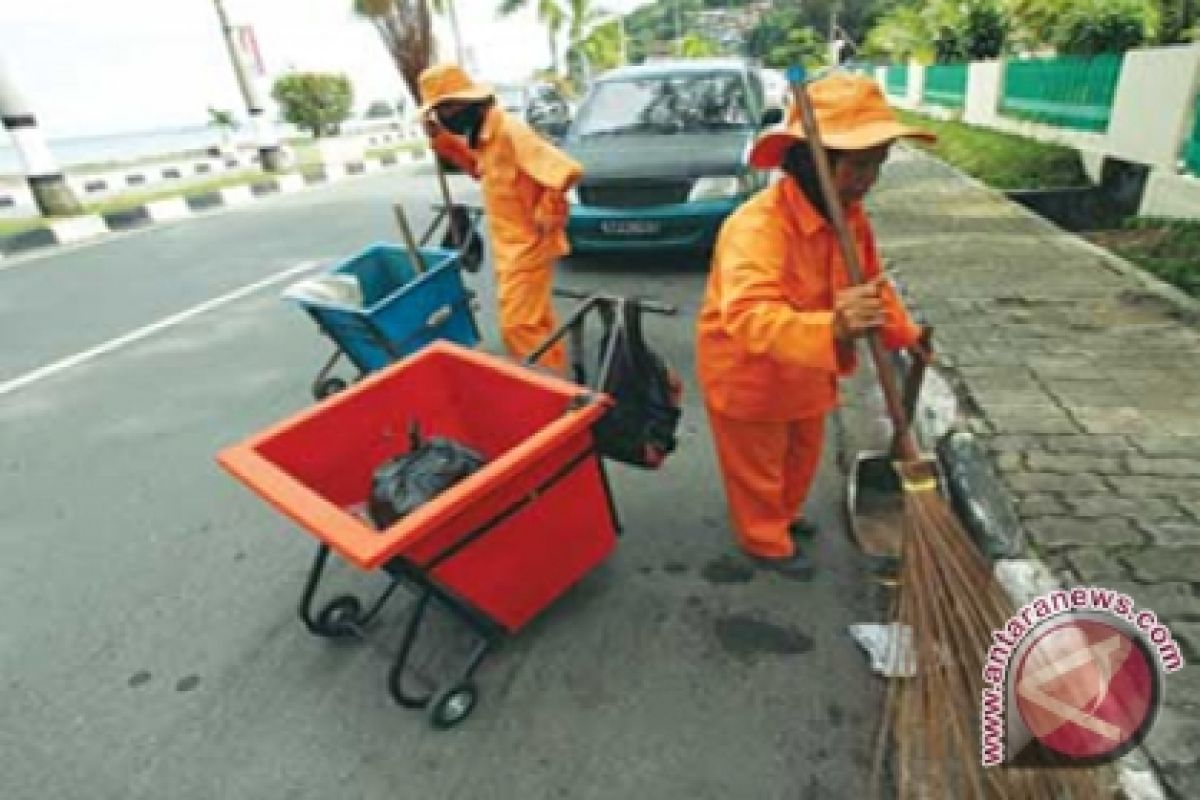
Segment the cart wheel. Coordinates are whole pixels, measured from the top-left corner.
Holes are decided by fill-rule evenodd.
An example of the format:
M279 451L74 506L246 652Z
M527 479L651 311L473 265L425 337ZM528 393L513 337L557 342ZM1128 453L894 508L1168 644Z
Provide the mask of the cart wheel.
M350 595L342 595L333 599L322 608L317 617L316 627L320 635L330 638L347 638L359 635L362 612L362 607L358 598Z
M322 380L313 386L313 395L316 400L322 400L347 388L347 382L340 378L333 377Z
M438 729L446 729L456 726L470 715L477 701L477 690L472 682L469 681L438 690L429 703L429 719L432 726Z

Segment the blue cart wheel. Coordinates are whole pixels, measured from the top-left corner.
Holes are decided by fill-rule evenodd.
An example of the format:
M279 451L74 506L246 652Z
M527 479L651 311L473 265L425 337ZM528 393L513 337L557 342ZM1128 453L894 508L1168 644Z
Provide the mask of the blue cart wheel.
M313 395L316 400L321 400L340 392L347 388L347 382L341 378L331 377L323 380L314 385L313 390Z
M468 717L476 705L478 694L475 686L470 680L439 690L432 698L429 705L429 719L432 726L437 729L442 730L456 726Z

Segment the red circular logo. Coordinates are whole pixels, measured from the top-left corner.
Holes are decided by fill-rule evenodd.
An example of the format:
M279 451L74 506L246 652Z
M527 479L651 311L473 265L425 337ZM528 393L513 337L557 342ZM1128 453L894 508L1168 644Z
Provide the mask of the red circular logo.
M1156 673L1144 646L1120 628L1098 620L1075 619L1038 634L1024 655L1016 671L1014 689L1019 714L1031 733L1049 748L1074 758L1096 758L1110 755L1136 741L1152 721L1156 700Z

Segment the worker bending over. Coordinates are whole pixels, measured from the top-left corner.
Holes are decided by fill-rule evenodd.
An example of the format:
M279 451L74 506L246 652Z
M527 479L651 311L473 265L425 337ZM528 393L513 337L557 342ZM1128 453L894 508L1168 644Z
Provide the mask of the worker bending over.
M551 297L554 265L558 258L570 252L565 232L568 209L565 193L581 178L583 168L520 121L509 116L496 105L493 88L475 82L457 65L438 65L425 70L418 80L423 102L420 112L435 151L480 181L497 284L499 326L503 342L510 355L520 360L530 354L557 327ZM557 372L565 373L566 353L560 342L543 356L539 363Z
M836 73L811 84L809 90L822 140L828 150L834 182L865 271L865 285L851 287L795 105L785 128L762 135L750 153L750 164L759 169L781 168L785 175L734 212L720 231L697 329L698 371L738 545L757 562L792 577L810 577L813 566L795 539L811 536L816 529L801 513L821 459L825 416L838 404L838 377L850 375L856 367L855 341L877 327L887 349L915 347L923 334L881 272L881 262L862 200L874 183L894 141L901 137L934 138L931 134L899 124L874 80Z

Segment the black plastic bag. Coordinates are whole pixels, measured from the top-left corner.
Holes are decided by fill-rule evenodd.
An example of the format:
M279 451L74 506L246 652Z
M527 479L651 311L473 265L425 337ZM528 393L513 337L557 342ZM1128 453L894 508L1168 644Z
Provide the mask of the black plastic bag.
M618 305L613 313L602 313L603 332L601 341L611 348L611 361L597 388L611 396L616 404L593 428L599 452L606 457L632 465L657 470L676 447L676 434L681 417L682 383L661 357L647 346L642 333L641 310L636 301L629 301Z
M443 437L423 438L418 425L415 421L410 429L410 451L382 463L374 472L368 510L372 522L382 531L444 491L480 469L486 461L479 453L451 439Z

